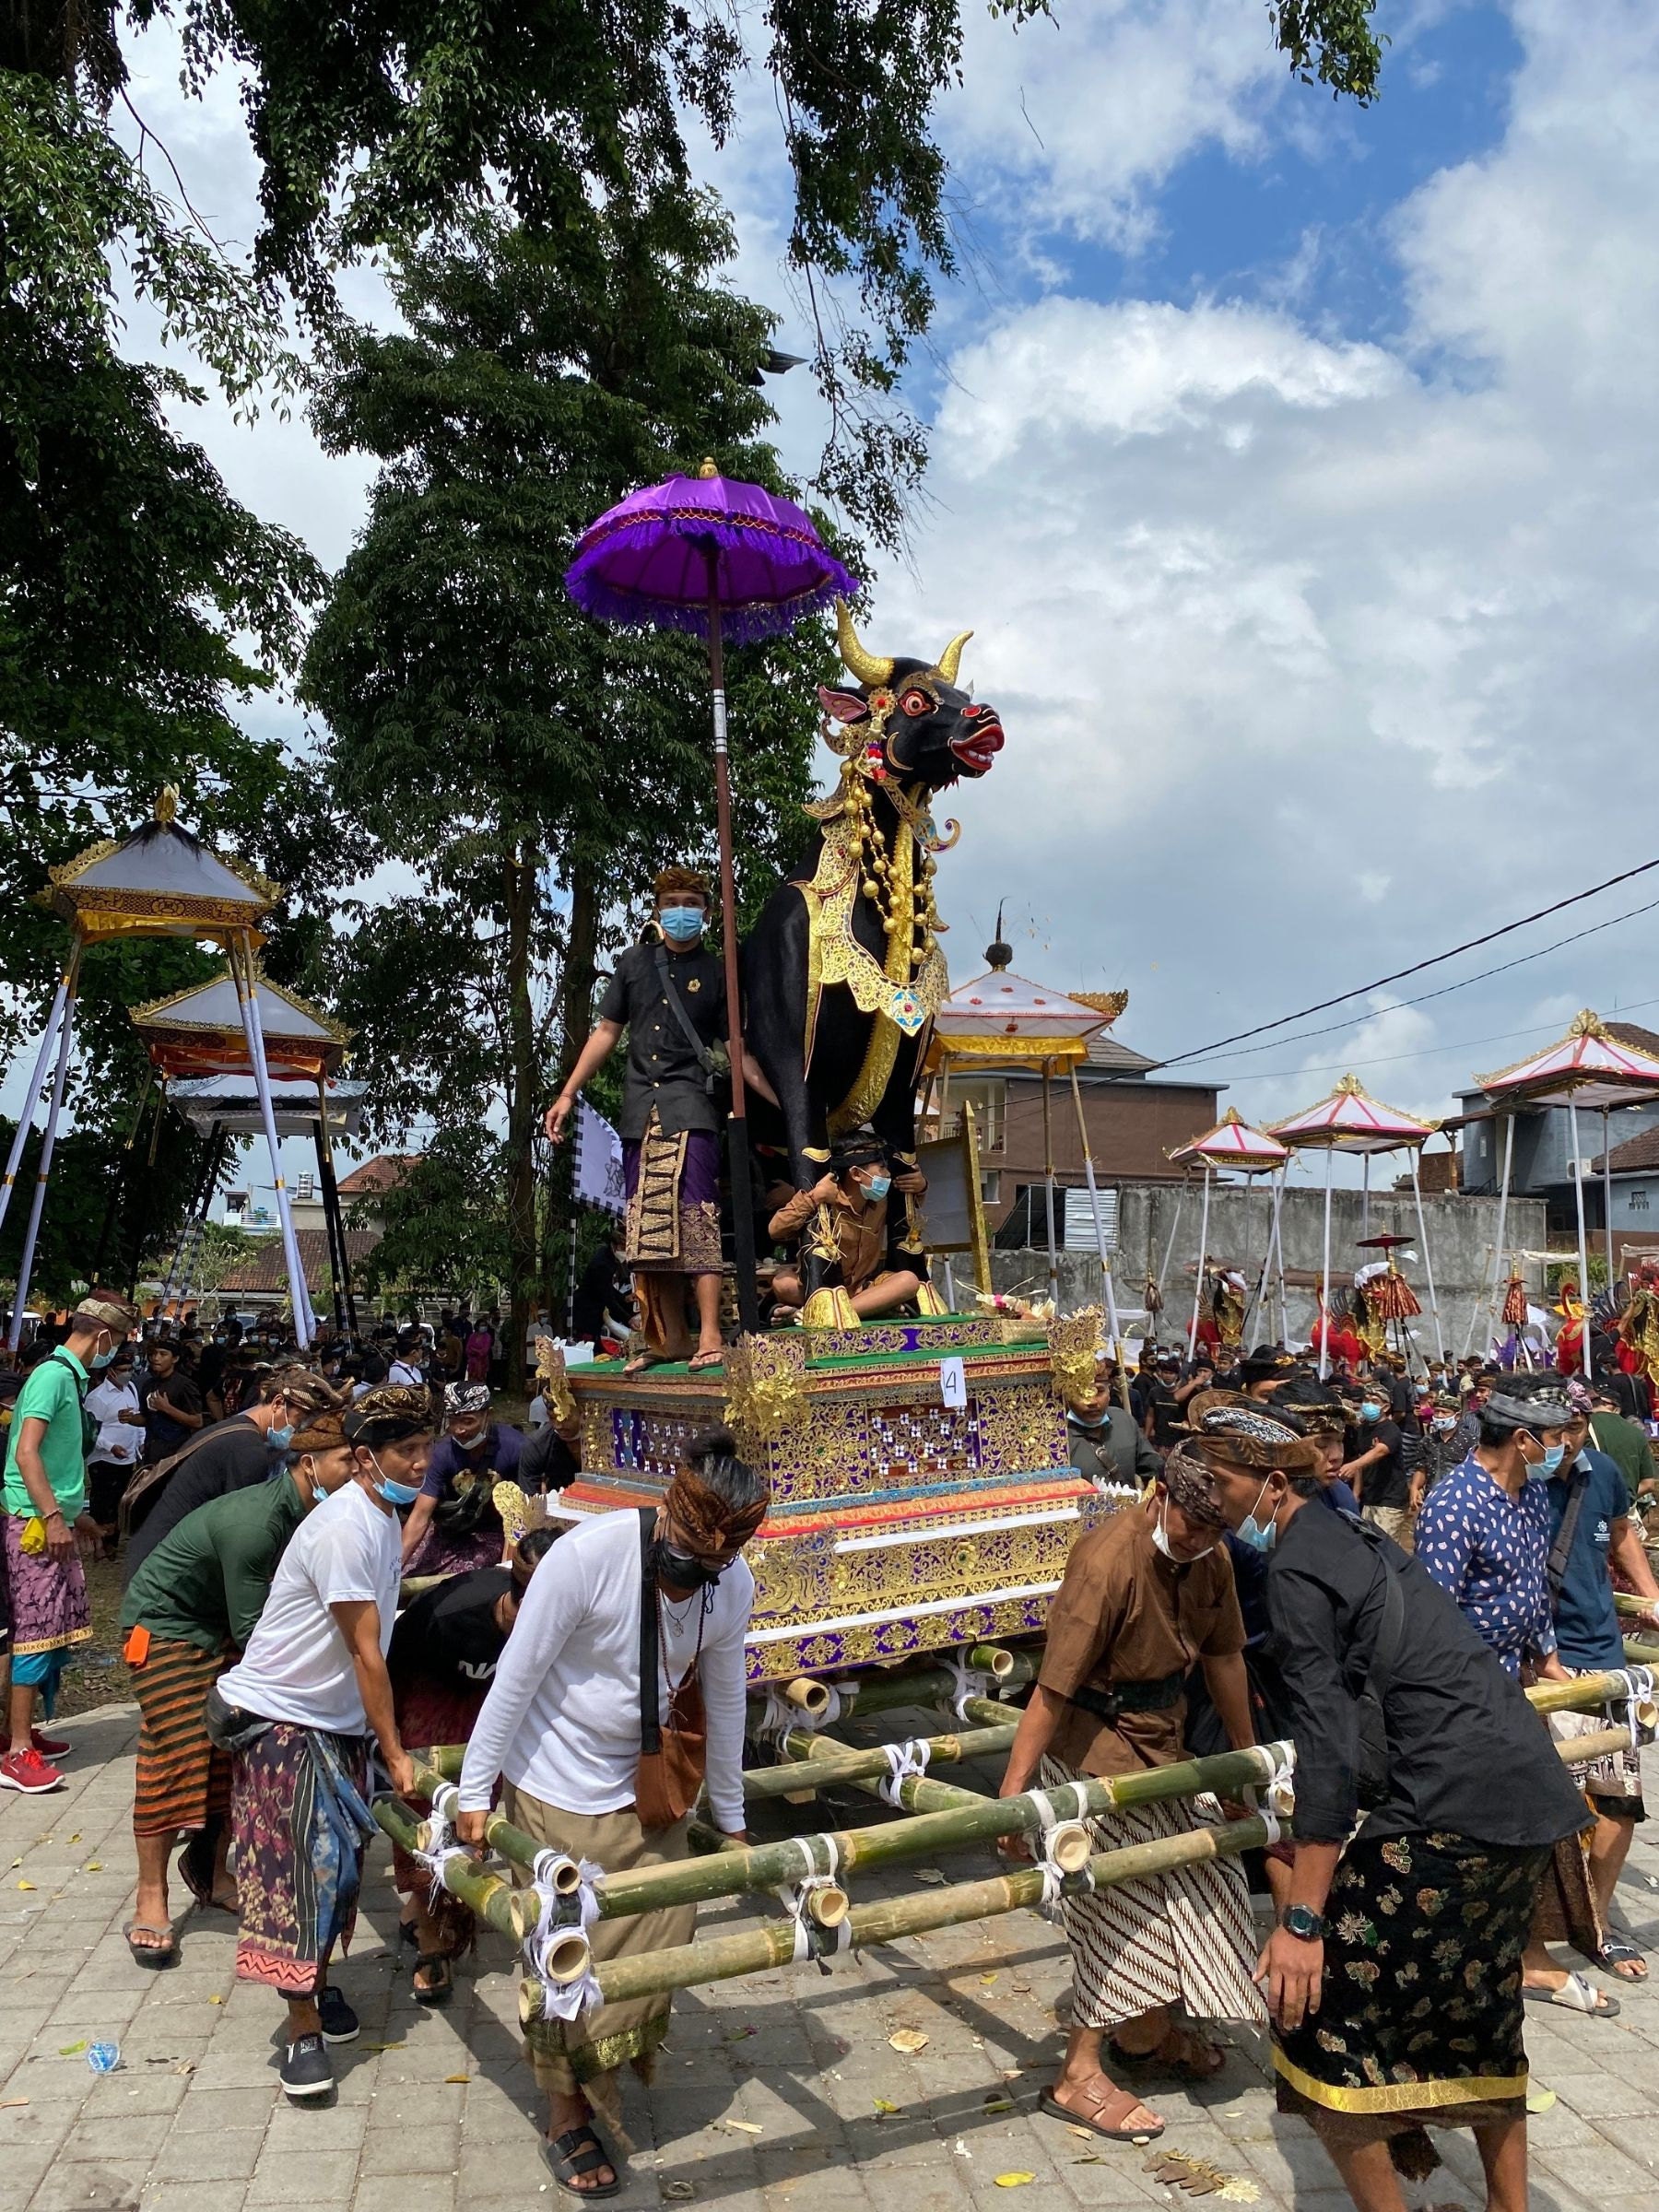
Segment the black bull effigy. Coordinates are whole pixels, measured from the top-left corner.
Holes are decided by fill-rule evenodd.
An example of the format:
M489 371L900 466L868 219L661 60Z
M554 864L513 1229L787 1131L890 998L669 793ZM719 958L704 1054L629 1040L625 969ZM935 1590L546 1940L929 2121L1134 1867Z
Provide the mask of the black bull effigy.
M777 1096L794 1185L807 1190L825 1173L833 1139L867 1125L900 1167L915 1163L915 1085L930 1021L948 988L933 893L935 854L954 845L959 828L948 820L941 836L930 812L935 794L963 776L976 779L987 773L1005 740L998 714L957 684L961 650L971 631L955 638L935 663L866 652L839 602L837 639L857 689L820 690L825 739L842 759L838 789L808 810L821 826L798 864L773 895L746 945L743 964L747 1046ZM922 1257L912 1208L894 1206L888 1264L907 1267ZM824 1284L827 1263L808 1234L802 1253L807 1289Z

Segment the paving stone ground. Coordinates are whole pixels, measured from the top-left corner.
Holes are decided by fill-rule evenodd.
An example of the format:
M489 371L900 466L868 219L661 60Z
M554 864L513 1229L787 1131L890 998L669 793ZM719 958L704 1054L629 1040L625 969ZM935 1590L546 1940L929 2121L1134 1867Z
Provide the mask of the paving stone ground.
M488 1936L445 2012L418 2009L394 1960L396 1906L384 1847L372 1850L358 1940L336 1977L363 2018L362 2041L335 2053L339 2096L327 2109L290 2109L275 2077L282 2007L272 1993L233 1982L234 1930L226 1915L193 1913L182 1925L182 1964L160 1975L135 1969L122 1939L135 1874L129 1825L136 1711L114 1705L70 1722L69 1788L46 1800L0 1795L0 2212L235 2212L288 2206L349 2212L491 2212L559 2201L537 2156L538 2103L516 2035L514 1962L504 1941ZM1061 2042L1053 2007L1070 1980L1064 1945L1041 1919L1023 1912L839 1959L827 1978L811 1967L716 1986L677 1999L672 2040L649 2093L630 2084L627 2115L634 2147L619 2212L689 2201L734 2212L1094 2212L1193 2202L1149 2179L1145 2151L1088 2143L1035 2111ZM1659 2204L1659 1993L1620 1988L1622 2017L1600 2023L1553 2010L1528 2016L1534 2083L1555 2092L1554 2106L1533 2120L1534 2205L1544 2212L1654 2212ZM1204 2088L1148 2090L1170 2125L1160 2147L1185 2150L1257 2185L1265 2212L1345 2212L1335 2172L1303 2124L1277 2115L1260 2039L1239 2030L1223 2076ZM1639 1834L1618 1901L1636 1939L1659 1953L1659 1841ZM1423 2199L1480 2205L1471 2139L1451 2132L1437 2137L1448 2163ZM80 2046L98 2039L121 2044L120 2070L94 2077ZM939 1860L952 1880L985 1872L983 1853ZM736 1903L704 1909L705 1934L757 1910ZM924 2049L901 2056L887 2040L901 2028L926 2035ZM996 2186L1011 2171L1033 2177L1015 2192Z

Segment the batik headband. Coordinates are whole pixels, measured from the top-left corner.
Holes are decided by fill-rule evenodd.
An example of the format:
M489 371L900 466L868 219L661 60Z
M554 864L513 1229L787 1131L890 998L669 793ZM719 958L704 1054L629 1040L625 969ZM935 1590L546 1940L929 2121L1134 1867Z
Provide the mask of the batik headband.
M1212 1469L1197 1454L1191 1441L1178 1445L1166 1459L1160 1478L1170 1499L1186 1516L1204 1525L1220 1528L1227 1525L1217 1495Z
M344 1430L348 1442L371 1448L399 1441L415 1435L432 1432L436 1425L431 1395L424 1386L382 1385L371 1389L350 1407L345 1417Z
M450 1416L473 1414L487 1411L491 1402L491 1394L488 1385L483 1383L459 1382L447 1385L444 1394L445 1407Z
M1194 1445L1240 1465L1264 1470L1278 1468L1288 1473L1312 1471L1320 1457L1312 1445L1288 1424L1267 1414L1256 1403L1233 1393L1213 1391L1199 1394L1188 1404L1188 1425Z
M765 1516L771 1499L765 1496L750 1507L735 1508L688 1467L681 1466L673 1477L665 1499L665 1510L694 1546L714 1551L740 1546L751 1537Z

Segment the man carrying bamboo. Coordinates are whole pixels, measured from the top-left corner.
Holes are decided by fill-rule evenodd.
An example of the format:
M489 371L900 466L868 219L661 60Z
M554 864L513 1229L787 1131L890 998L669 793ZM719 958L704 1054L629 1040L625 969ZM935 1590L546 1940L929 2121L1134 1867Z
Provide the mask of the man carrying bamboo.
M1125 1776L1182 1759L1187 1672L1197 1664L1233 1747L1254 1742L1242 1650L1246 1639L1209 1472L1188 1442L1171 1453L1149 1503L1122 1512L1078 1540L1052 1606L1039 1680L1016 1735L1001 1793L1006 1797L1088 1777ZM1075 1972L1072 2029L1059 2078L1041 2100L1041 2110L1113 2141L1143 2141L1163 2133L1159 2116L1102 2068L1102 2039L1117 2070L1205 2080L1221 2069L1226 2054L1190 2023L1222 2018L1260 2022L1265 2011L1251 1975L1257 1945L1246 1881L1236 1860L1214 1859L1060 1900ZM1098 1851L1153 1842L1223 1818L1213 1797L1125 1806L1090 1819ZM1312 1465L1311 1448L1251 1407L1237 1417L1283 1436Z
M503 1776L502 1814L540 1846L594 1861L610 1874L688 1857L691 1808L704 1784L712 1821L735 1840L745 1841L742 1747L746 1711L745 1640L756 1585L741 1553L770 1502L767 1480L739 1458L731 1433L718 1429L690 1442L658 1509L595 1514L561 1538L534 1573L468 1744L458 1792L457 1836L465 1845L482 1846L494 1783ZM613 2196L622 2184L593 2124L596 2113L621 2141L618 2070L625 2060L647 2081L666 2032L671 1997L666 1993L604 2006L571 2021L546 2018L525 2028L529 2063L550 2104L545 2156L559 2187L580 2196ZM595 1963L689 1943L696 1908L687 1903L595 1922L588 1932Z

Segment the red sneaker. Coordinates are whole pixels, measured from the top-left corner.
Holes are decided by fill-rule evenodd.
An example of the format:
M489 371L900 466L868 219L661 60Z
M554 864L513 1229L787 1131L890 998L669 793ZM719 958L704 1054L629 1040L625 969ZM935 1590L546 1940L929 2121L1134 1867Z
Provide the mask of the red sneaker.
M64 1785L65 1778L57 1769L47 1762L32 1747L25 1750L9 1752L0 1762L0 1786L30 1794L47 1794Z
M32 1728L30 1734L31 1748L48 1762L62 1759L71 1753L73 1747L69 1741L47 1735L38 1728Z

